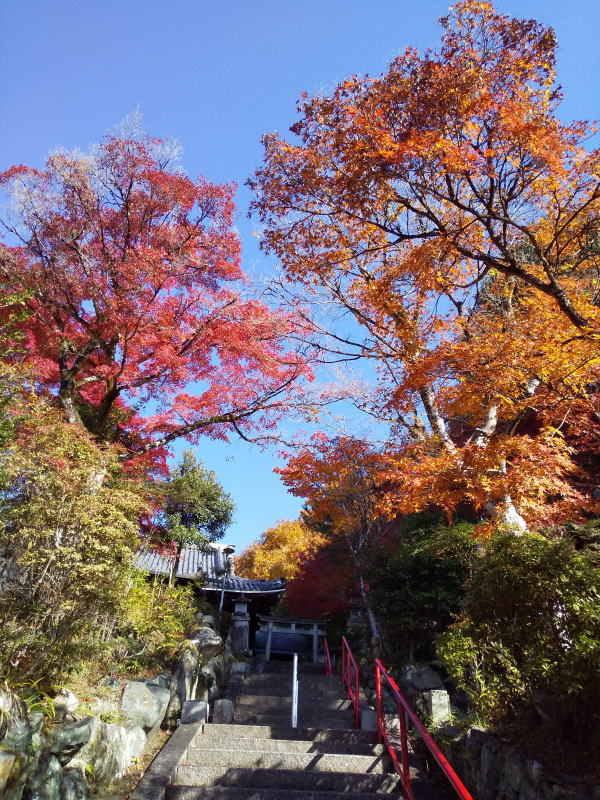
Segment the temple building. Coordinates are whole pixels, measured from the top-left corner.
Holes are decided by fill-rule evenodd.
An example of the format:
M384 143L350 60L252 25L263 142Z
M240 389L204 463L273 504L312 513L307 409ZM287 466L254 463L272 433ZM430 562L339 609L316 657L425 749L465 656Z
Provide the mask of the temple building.
M247 602L252 621L251 626L253 632L257 626L256 620L258 615L269 614L286 589L284 579L270 580L258 580L241 577L234 574L232 557L235 550L235 546L213 543L203 548L192 546L183 549L181 555L178 568L174 578L179 582L198 581L198 591L218 608L221 604L226 611L233 611L237 602L243 597ZM173 559L149 549L138 552L134 560L134 566L152 575L170 575L173 568Z

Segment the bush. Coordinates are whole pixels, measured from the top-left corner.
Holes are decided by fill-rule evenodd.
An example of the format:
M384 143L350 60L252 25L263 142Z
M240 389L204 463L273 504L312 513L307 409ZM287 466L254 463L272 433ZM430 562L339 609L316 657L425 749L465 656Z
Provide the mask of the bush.
M461 617L453 627L439 638L437 649L450 674L468 693L475 708L490 722L534 710L541 721L558 735L565 723L573 733L572 721L576 719L578 734L585 736L597 729L600 722L598 675L600 671L600 574L591 552L577 549L572 538L547 539L539 535L502 534L491 539L466 585Z
M158 579L148 580L143 573L137 572L132 575L125 599L122 618L116 628L115 638L111 647L114 660L113 668L131 670L147 667L168 667L183 641L193 628L197 606L192 586L169 585L166 580Z
M459 609L465 581L468 576L476 545L472 535L473 525L462 521L450 527L445 523L441 514L434 512L423 512L404 519L392 542L371 552L368 558L367 576L373 609L384 629L389 646L395 650L398 657L414 661L416 657L429 658L432 654L435 636L448 626Z
M78 661L92 656L99 648L98 630L105 619L118 617L123 606L132 557L137 541L138 519L145 503L139 488L124 478L115 453L106 448L100 449L86 432L63 422L56 410L39 405L32 410L20 434L3 454L2 465L5 482L0 498L0 552L2 559L0 603L0 672L16 681L35 678L43 687L68 673Z

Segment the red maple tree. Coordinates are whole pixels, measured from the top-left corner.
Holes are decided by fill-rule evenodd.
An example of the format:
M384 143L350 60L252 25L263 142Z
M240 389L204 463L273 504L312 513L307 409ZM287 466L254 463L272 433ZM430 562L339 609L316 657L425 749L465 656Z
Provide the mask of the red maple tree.
M295 328L293 316L275 312L254 299L244 298L239 239L233 227L235 186L190 179L173 162L167 141L148 137L124 138L107 136L90 155L59 153L51 156L42 170L16 165L0 176L13 201L1 220L8 237L0 247L0 313L9 314L17 296L27 312L22 323L26 360L34 365L40 385L58 399L69 422L84 426L101 441L119 442L125 460L162 448L180 436L193 440L200 434L223 439L234 430L243 436L273 421L290 400L298 379L307 372L307 359L287 348L284 340Z

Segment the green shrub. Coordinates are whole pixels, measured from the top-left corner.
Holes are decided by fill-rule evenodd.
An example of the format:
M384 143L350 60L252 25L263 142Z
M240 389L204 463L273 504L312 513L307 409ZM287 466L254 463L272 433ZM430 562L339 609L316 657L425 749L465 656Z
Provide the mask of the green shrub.
M192 586L168 585L167 580L157 579L149 580L139 571L132 575L124 602L123 614L116 628L115 639L112 644L113 656L116 662L112 667L132 670L148 666L167 667L180 645L193 627L197 605Z
M6 485L0 496L0 552L5 558L0 597L0 671L13 681L37 680L44 689L66 674L80 661L96 654L100 643L96 634L104 619L117 617L121 610L132 558L137 542L138 519L145 503L140 487L127 479L119 466L117 453L108 448L99 448L86 432L64 423L57 411L40 403L32 407L18 435L2 455L1 466Z
M600 574L591 552L577 549L572 538L547 539L539 535L504 534L491 538L467 583L460 619L438 641L438 653L456 683L467 691L475 708L490 721L506 715L513 716L533 708L544 723L558 732L564 724L578 719L578 731L593 731L600 721L598 678L600 671Z
M388 643L399 657L414 661L415 657L428 658L432 653L435 635L445 629L458 611L465 581L468 575L475 548L472 535L473 525L463 521L449 527L437 512L422 512L408 517L402 522L394 541L386 547L380 547L369 554L367 576L370 588L369 595L375 612L387 635Z

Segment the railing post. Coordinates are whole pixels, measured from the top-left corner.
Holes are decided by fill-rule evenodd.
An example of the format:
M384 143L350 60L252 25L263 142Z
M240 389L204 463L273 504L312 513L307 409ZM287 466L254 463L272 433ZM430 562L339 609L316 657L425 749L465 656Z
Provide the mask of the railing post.
M298 708L298 680L297 676L298 662L298 657L297 653L294 653L293 660L293 671L292 694L292 716L291 725L292 729L297 727Z
M376 711L377 719L378 743L383 743L383 728L382 705L381 682L381 673L377 663L375 666Z
M331 656L329 648L327 639L325 637L323 640L323 652L324 664L325 672L326 676L333 676L333 669L331 660Z
M360 728L360 717L359 698L360 700L359 672L358 667L356 663L354 663L355 681L354 695L355 699L354 705L355 719L355 728Z
M271 656L272 637L273 631L273 622L268 622L268 630L266 647L265 656L266 661L269 661Z
M412 799L412 792L410 780L410 768L408 756L407 725L405 712L400 702L398 702L398 716L400 724L402 763L402 776L404 791L407 796L408 800Z

